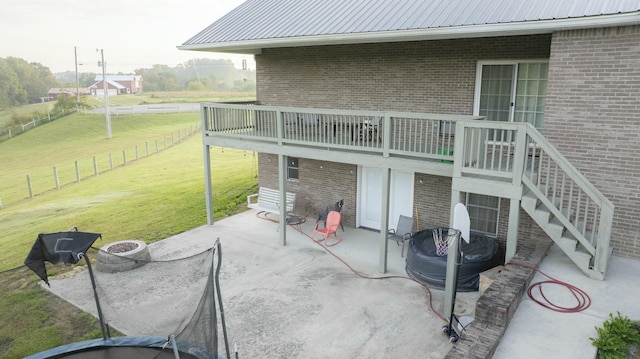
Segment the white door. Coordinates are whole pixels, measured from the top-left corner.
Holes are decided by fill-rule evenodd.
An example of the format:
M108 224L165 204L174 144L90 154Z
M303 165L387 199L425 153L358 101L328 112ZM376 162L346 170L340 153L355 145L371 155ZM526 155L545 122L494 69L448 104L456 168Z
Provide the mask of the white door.
M381 226L382 182L383 170L378 168L362 167L359 168L358 215L358 226L379 230ZM397 171L392 171L390 185L389 228L396 228L399 215L411 216L413 205L414 174Z

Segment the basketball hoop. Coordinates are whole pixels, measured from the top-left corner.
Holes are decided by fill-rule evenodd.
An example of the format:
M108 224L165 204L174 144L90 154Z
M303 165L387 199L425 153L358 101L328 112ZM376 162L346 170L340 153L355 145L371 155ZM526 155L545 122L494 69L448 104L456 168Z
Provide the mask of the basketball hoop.
M453 241L460 238L461 232L455 229L451 228L441 227L432 229L434 243L436 248L436 254L441 257L447 255L449 247Z

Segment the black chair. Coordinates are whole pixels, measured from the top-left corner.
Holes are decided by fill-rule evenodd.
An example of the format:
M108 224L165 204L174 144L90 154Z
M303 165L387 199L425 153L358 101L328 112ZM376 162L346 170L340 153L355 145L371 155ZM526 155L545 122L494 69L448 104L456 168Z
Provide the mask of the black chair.
M318 218L316 224L321 221L326 221L327 219L328 213L331 211L335 211L339 213L341 213L344 204L344 200L342 199L338 201L331 207L326 207L326 209L318 213ZM340 226L343 232L344 232L344 228L341 220L340 225Z
M405 241L410 240L412 233L414 221L412 217L400 215L398 220L397 229L391 229L388 231L387 238L390 240L394 240L398 245L402 243L401 253L401 257L403 257L404 249L405 245Z

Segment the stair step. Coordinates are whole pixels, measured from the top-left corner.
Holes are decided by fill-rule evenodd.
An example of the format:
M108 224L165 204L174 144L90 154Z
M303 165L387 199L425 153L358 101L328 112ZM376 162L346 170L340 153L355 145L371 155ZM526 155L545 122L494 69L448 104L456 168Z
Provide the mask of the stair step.
M584 271L591 269L591 263L592 255L579 247L577 250L575 250L571 256L574 262L580 268Z
M537 206L538 198L533 192L529 191L528 192L524 194L521 200L521 205L526 207L532 210L535 210Z
M582 242L565 227L564 223L571 222L580 232L585 225L581 222L576 222L574 217L577 211L566 208L559 208L561 199L552 197L540 198L532 191L528 191L521 196L521 206L562 250L575 264L580 269L591 278L602 280L604 277L604 272L593 268L594 256L590 253L597 245L597 239L592 240L593 232L588 231L584 234L589 243L585 242L583 237ZM553 210L558 209L560 213L558 218L552 213L552 209L548 208L545 202L556 207ZM545 191L545 186L537 186L543 195ZM552 204L548 202L555 202Z
M551 238L555 241L561 239L566 229L562 223L556 218L553 218L552 220L548 222L547 231L547 232Z
M566 252L575 252L577 248L578 242L576 239L573 239L565 237L561 237L560 239L555 241L557 245L561 248Z

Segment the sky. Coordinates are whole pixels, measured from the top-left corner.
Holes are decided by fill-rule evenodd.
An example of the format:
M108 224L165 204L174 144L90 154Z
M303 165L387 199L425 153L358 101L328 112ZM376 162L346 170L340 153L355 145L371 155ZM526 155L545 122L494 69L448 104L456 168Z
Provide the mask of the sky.
M107 73L130 73L139 68L149 68L156 64L174 66L195 58L230 59L240 68L242 59L246 59L249 68L255 69L252 55L242 55L179 50L175 47L182 44L212 23L246 0L0 0L0 57L4 58L9 56L21 58L29 62L37 62L47 67L54 73L75 70L74 46L77 50L78 72L103 72L98 65L101 49L104 55Z

